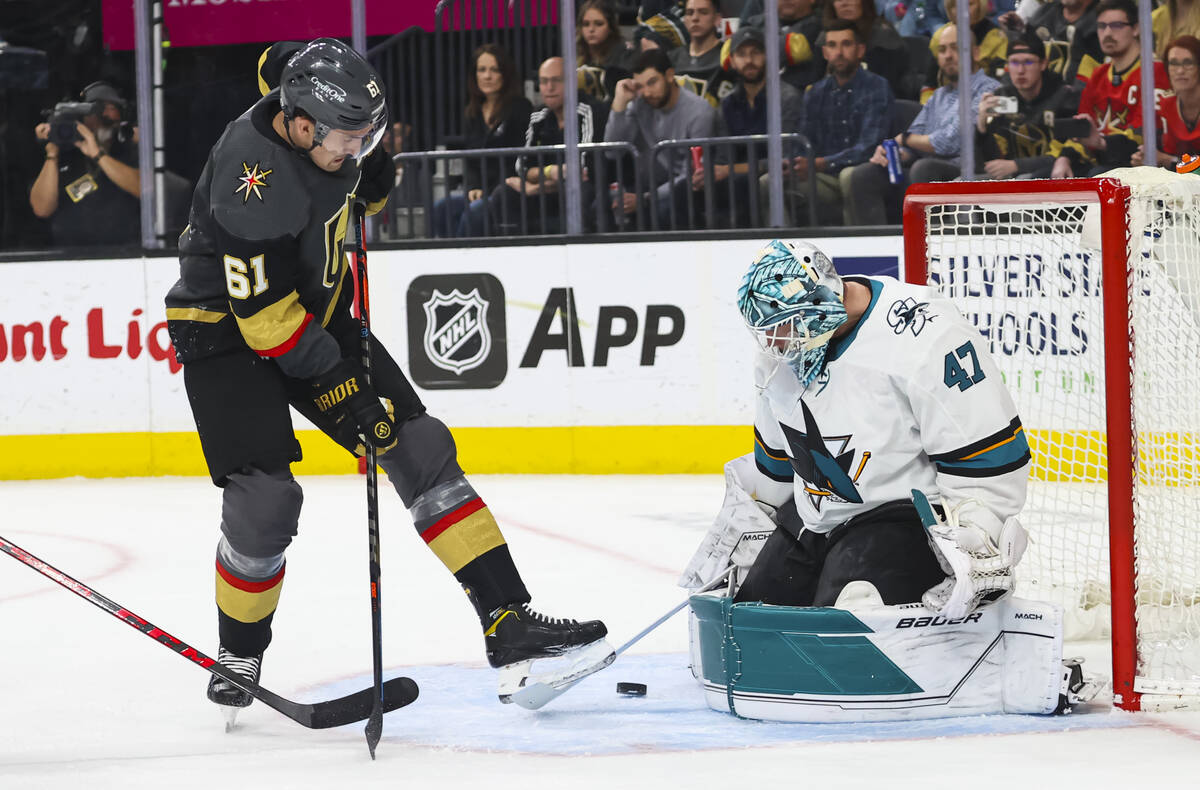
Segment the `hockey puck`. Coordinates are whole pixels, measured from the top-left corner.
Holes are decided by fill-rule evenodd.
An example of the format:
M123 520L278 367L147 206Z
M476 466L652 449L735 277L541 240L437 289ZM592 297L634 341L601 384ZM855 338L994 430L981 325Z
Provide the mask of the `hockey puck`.
M627 696L636 696L640 697L647 695L647 687L644 683L623 682L619 682L616 687L617 693Z

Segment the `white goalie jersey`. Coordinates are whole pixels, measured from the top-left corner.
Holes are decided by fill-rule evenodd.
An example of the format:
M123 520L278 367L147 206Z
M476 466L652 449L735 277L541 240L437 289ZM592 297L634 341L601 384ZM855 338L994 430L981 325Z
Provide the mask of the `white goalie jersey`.
M911 489L920 489L934 501L954 504L973 498L1001 521L1020 512L1026 496L1030 451L1015 405L981 335L951 304L930 289L887 278L846 277L871 289L870 305L850 334L831 343L824 371L805 390L790 368L761 353L756 363L755 382L759 390L755 422L755 466L759 475L755 498L777 507L794 495L797 511L807 529L823 534L852 517L891 501L911 499Z

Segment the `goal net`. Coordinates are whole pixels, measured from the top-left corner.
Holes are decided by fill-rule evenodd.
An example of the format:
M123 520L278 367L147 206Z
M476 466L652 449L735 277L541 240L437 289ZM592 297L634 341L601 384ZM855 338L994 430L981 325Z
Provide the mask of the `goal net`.
M1138 167L1101 179L916 184L905 197L905 279L932 284L953 300L983 335L1016 401L1034 458L1029 499L1021 517L1032 543L1018 569L1018 595L1060 603L1067 613L1067 639L1112 634L1114 701L1123 707L1166 709L1200 704L1200 275L1200 177Z

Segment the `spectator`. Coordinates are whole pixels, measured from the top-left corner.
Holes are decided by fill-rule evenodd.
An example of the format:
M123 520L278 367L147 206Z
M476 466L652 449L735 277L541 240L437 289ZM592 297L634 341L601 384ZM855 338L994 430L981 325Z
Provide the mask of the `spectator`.
M1077 101L1070 87L1053 71L1049 70L1045 44L1031 27L1008 44L1007 70L1010 81L992 93L985 93L979 105L976 128L979 133L981 171L993 180L1021 177L1050 178L1057 157L1066 156L1074 168L1082 166L1086 158L1081 146L1074 142L1064 144L1055 136L1055 120L1073 118ZM999 113L997 109L1002 97L1016 97L1017 113Z
M1158 165L1174 169L1184 154L1200 155L1200 64L1200 39L1190 35L1184 35L1170 41L1167 47L1167 70L1173 95L1167 96L1161 100L1159 113L1160 123L1165 127L1158 155ZM1132 157L1132 165L1139 166L1144 165L1144 146L1140 146Z
M136 141L137 128L125 123L125 102L114 87L104 82L94 82L81 91L76 114L52 118L35 126L35 137L44 144L45 160L31 188L29 199L32 210L37 217L49 220L52 244L64 246L137 243L141 238L140 207L140 182Z
M687 0L684 19L691 43L672 50L669 54L677 79L683 86L704 97L715 106L734 88L734 81L726 76L721 64L721 41L718 34L721 21L721 15L715 0Z
M721 137L767 134L767 98L764 92L766 64L764 32L758 28L743 26L731 37L732 63L741 83L721 101L718 111L716 136ZM755 159L759 169L752 173L747 146L737 146L734 150L748 152L744 155L730 156L730 145L711 149L714 158L713 180L718 183L733 178L731 189L719 188L714 191L716 205L721 210L735 209L735 226L755 225L765 214L765 198L759 199L757 216L752 216L750 210L750 189L766 165L766 146L755 146ZM803 94L786 82L780 82L781 129L785 134L799 130L803 104ZM705 188L703 168L692 172L692 188L698 191Z
M969 11L971 23L971 31L980 48L979 65L989 76L998 76L1003 73L1007 44L1007 36L987 15L988 0L969 0ZM924 104L939 85L940 64L936 59L930 65L925 84L921 92L921 100ZM957 6L956 0L943 0L949 24L956 24ZM936 57L943 27L936 30L930 41L930 49Z
M468 102L465 109L464 136L460 142L463 149L520 147L532 110L532 104L520 94L520 84L516 77L514 64L503 48L494 44L484 44L476 49L472 58L473 67L468 77ZM433 207L434 235L463 237L483 235L487 205L484 190L502 182L504 174L512 172L514 163L511 158L491 159L467 158L464 163L464 195L453 194L439 200Z
M530 232L559 233L560 204L557 196L563 175L560 165L526 161L526 157L519 157L516 162L516 175L508 177L505 182L497 186L490 196L490 208L493 225L499 234L511 234L522 228L522 211L528 221L524 229ZM544 106L531 115L525 134L524 147L562 145L564 138L565 113L563 83L564 64L561 57L552 57L543 62L538 71L539 89ZM581 93L577 107L579 143L588 144L602 139L608 113L608 107ZM592 214L587 208L593 203L593 183L587 179L590 156L584 153L582 160L585 171L583 194L584 220ZM543 211L547 224L542 223Z
M941 0L881 0L883 4L882 14L902 37L932 37L936 30L948 22Z
M1156 57L1165 60L1170 42L1184 35L1200 36L1200 0L1165 0L1151 14L1152 30L1156 44L1155 51Z
M677 149L661 150L652 161L650 155L654 145L663 140L679 140L712 137L715 124L715 110L701 97L681 89L674 79L674 71L666 54L660 50L649 50L638 55L633 64L633 77L617 84L610 117L605 132L605 141L621 141L633 143L642 155L642 181L634 191L624 193L620 204L612 206L619 214L630 215L637 211L639 202L651 199L648 190L655 189L657 204L656 221L659 228L671 225L672 214L680 214L690 188L690 161L686 151Z
M1098 10L1097 29L1102 50L1109 60L1098 67L1087 82L1080 100L1078 117L1088 117L1092 123L1092 134L1080 140L1096 161L1089 175L1097 175L1115 167L1129 166L1141 139L1142 114L1138 10L1133 0L1101 0ZM1153 63L1156 91L1155 106L1170 87L1166 71L1160 61ZM1056 161L1056 169L1061 171L1062 166Z
M683 1L677 0L660 0L656 2L647 2L639 6L637 19L638 23L633 37L634 49L639 52L649 48L658 48L669 52L680 46L688 43L688 34L684 19Z
M782 40L780 52L781 62L781 78L801 92L823 77L825 66L820 57L819 39L822 27L821 16L814 11L815 0L778 0L778 15ZM765 30L762 0L749 0L743 8L740 25ZM722 64L726 70L732 70L730 48L726 44L722 49Z
M611 103L615 84L631 75L629 69L636 51L622 36L616 13L607 0L584 0L580 3L577 18L577 35L576 39L577 63L581 89L600 102L607 104Z
M906 131L896 136L900 157L910 183L950 180L960 175L958 90L959 68L956 26L952 23L940 31L937 54L944 84L931 97ZM888 221L884 196L896 196L902 189L902 185L889 185L885 148L880 144L868 162L855 167L850 175L850 216L856 224L880 225ZM978 68L979 46L972 33L971 38L972 63L971 84L971 114L975 116L984 93L994 92L1000 84Z
M1006 15L1003 19L1004 24L1017 30L1030 29L1049 42L1049 69L1061 76L1067 85L1075 87L1075 80L1085 84L1095 69L1104 59L1096 32L1097 0L1052 0L1041 5L1026 22L1017 14Z
M867 42L864 61L869 70L888 79L894 95L898 92L902 78L908 69L908 54L903 41L897 32L882 16L878 16L873 0L828 0L824 9L822 26L827 29L837 20L851 21L856 25L862 38Z
M825 30L822 56L829 65L829 75L810 89L804 100L804 118L801 130L813 146L817 186L818 216L823 224L851 223L847 201L843 209L843 202L850 192L850 173L855 166L866 162L886 133L893 110L893 94L886 78L861 68L866 48L861 32L851 21L839 20ZM793 161L793 177L789 182L789 191L807 200L806 184L808 160L797 156Z

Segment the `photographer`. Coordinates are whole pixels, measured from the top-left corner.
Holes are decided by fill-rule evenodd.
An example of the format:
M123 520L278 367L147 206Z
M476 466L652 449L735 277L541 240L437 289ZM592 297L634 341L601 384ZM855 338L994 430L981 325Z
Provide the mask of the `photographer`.
M985 94L979 106L977 124L981 169L991 179L1050 177L1057 158L1064 157L1066 168L1081 166L1087 157L1079 142L1061 142L1072 134L1086 134L1090 129L1086 121L1072 120L1079 100L1058 74L1048 68L1045 45L1034 30L1027 28L1024 33L1011 39L1007 49L1006 66L1008 81L993 93Z
M53 244L61 246L134 243L140 238L140 183L137 165L136 128L124 123L125 103L111 85L96 81L81 91L80 102L57 104L47 121L36 126L35 136L45 147L45 161L30 191L30 204L35 215L50 221Z

